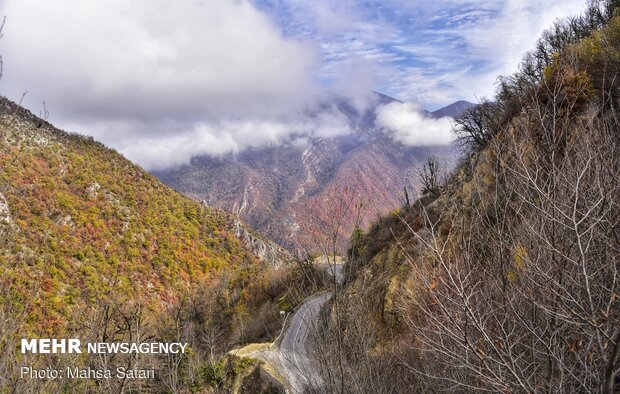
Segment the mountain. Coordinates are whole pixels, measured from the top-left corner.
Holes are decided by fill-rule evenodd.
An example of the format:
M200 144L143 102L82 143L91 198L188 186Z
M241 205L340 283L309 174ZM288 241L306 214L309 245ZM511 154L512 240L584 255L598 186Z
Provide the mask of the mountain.
M3 246L0 255L0 268L4 282L19 276L25 287L16 290L27 292L29 282L36 280L43 284L34 291L45 303L34 311L39 329L51 329L64 323L67 316L85 299L96 298L113 286L118 286L138 297L154 298L166 303L191 283L197 283L212 272L245 264L258 264L262 261L273 266L287 265L292 259L288 253L269 240L249 229L234 215L205 205L182 196L118 154L89 138L63 132L6 99L0 98L1 133L0 148L0 234Z
M0 98L0 348L0 392L28 392L73 391L77 392L166 391L165 379L178 373L179 364L172 364L158 356L112 355L107 356L58 354L48 357L20 352L19 338L79 338L83 342L188 342L189 346L183 360L194 368L191 376L236 344L273 338L280 328L279 310L291 310L299 301L316 290L317 283L305 286L306 273L299 273L289 254L261 235L246 227L238 217L181 195L117 153L90 138L64 132L4 98ZM25 365L35 368L63 369L68 366L93 369L146 366L157 369L158 379L146 382L98 379L71 380L65 376L55 380L20 379L20 368ZM193 378L177 384L196 387L209 381ZM216 335L214 341L207 341L208 335Z
M468 110L476 106L476 104L462 100L460 100L430 113L432 117L437 118L445 117L449 117L456 118L460 116Z
M314 138L305 146L286 144L252 149L222 158L196 157L187 166L153 173L164 182L193 199L205 201L210 205L234 212L255 228L291 251L317 251L317 229L325 229L335 214L335 201L340 201L341 208L346 205L344 200L354 200L363 204L361 216L357 221L351 220L339 230L339 243L344 246L354 226L366 226L381 213L385 213L402 200L405 187L413 196L419 188L417 173L429 155L436 155L449 169L455 157L455 150L452 146L408 147L394 141L389 134L375 124L377 107L396 101L390 97L376 93L375 104L362 112L343 99L335 98L324 107L336 107L348 120L349 125L354 132L348 135L325 139ZM459 102L427 116L435 117L442 112L455 117L472 104Z
M620 241L620 81L620 16L617 2L593 2L584 15L556 22L524 59L519 72L503 79L497 97L490 105L480 105L466 115L458 131L467 153L446 183L407 206L402 205L376 221L369 230L356 233L345 269L346 283L322 322L322 343L316 353L333 384L324 391L336 391L345 386L350 393L385 392L620 392Z

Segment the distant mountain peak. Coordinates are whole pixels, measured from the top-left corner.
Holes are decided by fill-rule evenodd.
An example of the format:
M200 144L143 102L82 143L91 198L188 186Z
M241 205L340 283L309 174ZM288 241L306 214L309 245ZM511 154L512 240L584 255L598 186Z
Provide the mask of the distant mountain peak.
M467 110L477 105L478 104L472 103L464 100L460 100L455 102L437 110L429 113L433 118L449 117L456 118L460 116Z
M401 102L402 104L402 101L392 97L376 91L371 92L373 93L378 97L381 104L388 104L394 102Z

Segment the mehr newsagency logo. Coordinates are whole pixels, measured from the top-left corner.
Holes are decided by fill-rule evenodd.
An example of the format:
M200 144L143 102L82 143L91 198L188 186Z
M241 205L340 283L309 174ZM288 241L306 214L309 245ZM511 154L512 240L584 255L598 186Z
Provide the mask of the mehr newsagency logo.
M84 353L93 354L149 354L153 355L170 354L185 354L188 344L176 342L167 343L159 342L141 342L137 343L121 342L99 342L82 344L80 339L74 338L67 339L47 338L26 339L21 338L21 354L80 354ZM129 369L121 366L115 369L98 369L87 367L79 367L69 366L59 369L47 368L39 369L28 366L22 366L20 372L20 378L31 379L56 379L60 378L79 379L106 379L110 378L129 379L151 379L156 377L154 368L146 369Z

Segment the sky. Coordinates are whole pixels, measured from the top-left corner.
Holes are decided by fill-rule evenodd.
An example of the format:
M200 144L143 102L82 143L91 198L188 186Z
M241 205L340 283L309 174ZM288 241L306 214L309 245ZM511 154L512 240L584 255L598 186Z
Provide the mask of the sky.
M253 0L89 0L0 0L0 16L7 16L0 47L4 67L0 93L16 102L27 91L22 104L37 114L43 113L43 101L49 113L49 121L63 129L93 136L148 169L161 169L186 164L195 156L234 154L250 147L299 142L314 137L329 137L353 132L334 106L325 107L318 115L315 109L333 95L344 96L360 109L373 105L372 91L382 92L404 102L377 108L379 126L392 130L395 138L409 146L449 142L449 121L431 122L419 115L420 108L433 110L462 98L474 102L493 95L497 76L515 72L523 53L533 47L538 35L556 19L580 13L585 6L584 0L485 0L477 1L457 0L411 1L381 0Z

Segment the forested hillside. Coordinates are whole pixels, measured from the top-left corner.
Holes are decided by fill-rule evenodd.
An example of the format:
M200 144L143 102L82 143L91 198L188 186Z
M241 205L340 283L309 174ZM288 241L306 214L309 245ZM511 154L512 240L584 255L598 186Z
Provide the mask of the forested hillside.
M620 391L620 259L620 18L617 1L592 2L584 15L555 23L540 39L536 48L526 55L518 73L499 79L497 98L469 110L459 121L455 130L467 155L447 182L433 188L417 202L377 221L368 232L354 234L352 254L346 268L348 282L326 321L323 346L317 353L335 391L353 392L552 392L556 393L599 392L611 393Z
M3 97L0 101L0 392L23 392L56 391L62 388L84 392L98 388L107 391L143 388L160 391L212 384L215 378L204 375L224 352L236 344L267 339L279 329L279 309L288 310L317 284L307 285L295 265L283 266L287 254L248 230L233 215L211 208L182 196L118 154L91 139L63 132ZM19 353L19 338L79 338L83 341L130 342L172 340L189 342L191 352L178 359L138 358L113 354L107 359L84 355L70 360L64 356L38 357ZM116 365L153 367L158 370L157 379L146 382L113 379L69 380L19 379L19 366L41 367L66 366L112 367Z

